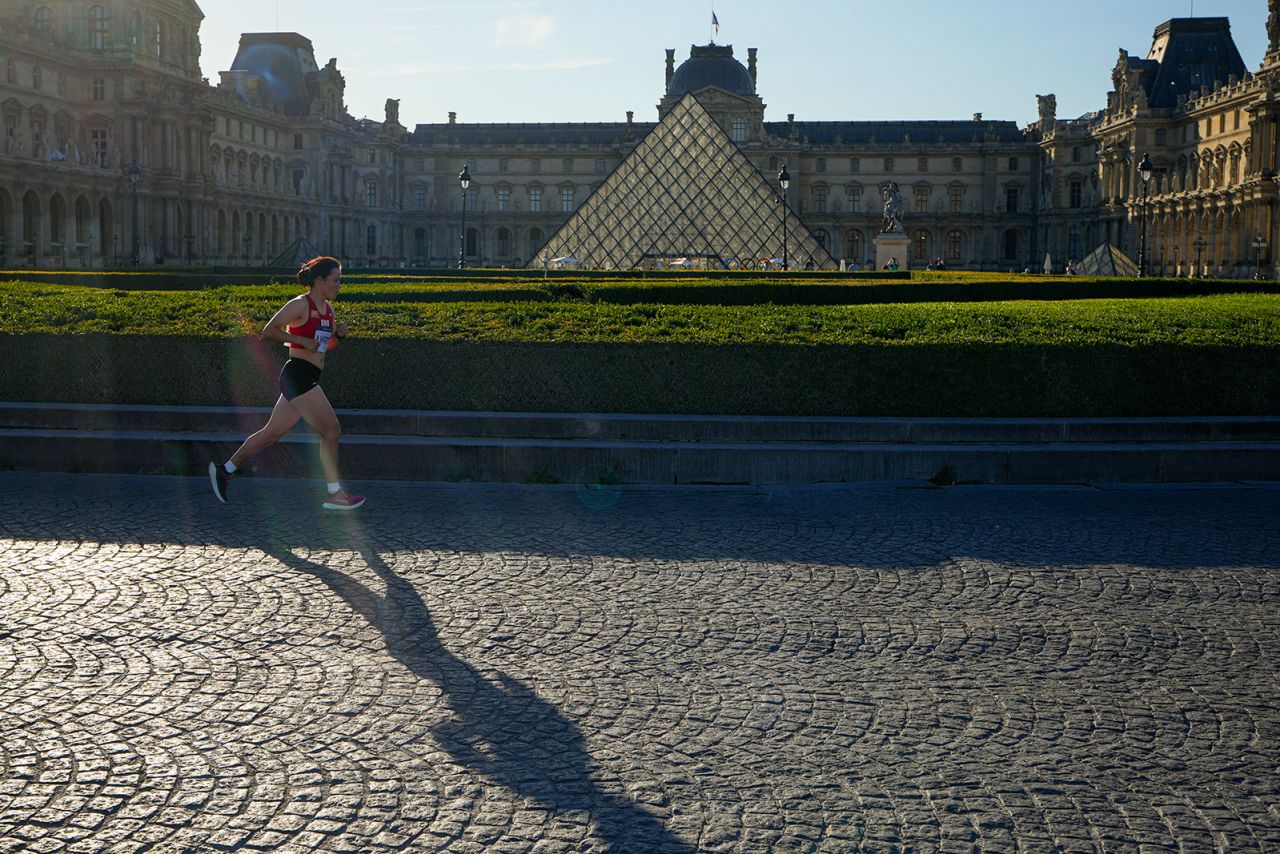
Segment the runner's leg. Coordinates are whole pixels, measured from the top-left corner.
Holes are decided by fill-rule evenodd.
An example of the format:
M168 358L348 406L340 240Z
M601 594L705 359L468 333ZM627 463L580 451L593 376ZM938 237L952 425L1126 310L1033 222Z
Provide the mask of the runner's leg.
M281 395L277 400L267 424L257 432L249 437L231 457L232 464L238 467L259 454L268 447L276 443L290 431L302 416L298 409Z
M341 434L341 428L336 414L322 389L318 386L292 400L292 404L309 426L321 436L320 456L327 483L340 483L338 445Z

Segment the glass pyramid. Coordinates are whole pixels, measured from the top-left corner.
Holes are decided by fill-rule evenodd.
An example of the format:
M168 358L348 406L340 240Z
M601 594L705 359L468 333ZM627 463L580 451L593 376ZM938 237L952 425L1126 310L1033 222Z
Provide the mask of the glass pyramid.
M783 214L777 191L690 93L683 98L529 262L535 268L554 261L586 269L616 270L649 269L758 269L784 258ZM836 263L792 209L787 216L786 253L792 269L835 269Z

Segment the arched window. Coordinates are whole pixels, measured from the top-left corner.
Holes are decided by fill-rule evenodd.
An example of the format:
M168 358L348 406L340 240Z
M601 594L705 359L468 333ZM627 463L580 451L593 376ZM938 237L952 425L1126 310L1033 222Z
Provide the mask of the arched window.
M946 255L946 260L954 262L958 262L963 260L964 246L964 235L962 231L958 230L953 230L947 233L946 244L947 244Z
M377 253L377 225L368 225L367 232L366 255L373 258Z
M830 242L830 238L828 232L822 229L819 229L813 233L820 247L821 247L825 250L828 246Z
M747 123L745 117L739 116L734 116L731 123L731 139L735 142L744 142L748 140Z
M41 6L36 9L33 16L32 22L34 30L39 33L51 33L53 25L53 13L51 8L47 6Z
M465 244L465 254L469 257L473 257L477 255L478 239L478 230L470 226L467 230Z
M1067 249L1069 258L1073 260L1081 259L1082 253L1081 232L1079 228L1073 226L1070 230L1068 236L1068 244Z
M414 255L420 258L427 256L427 230L424 228L415 228L413 237Z
M505 228L499 228L496 235L497 245L497 257L505 258L510 255L511 247L511 241L510 232Z
M543 245L545 241L544 235L541 229L537 228L532 228L529 233L529 238L530 254L536 253Z
M923 230L917 230L914 235L912 242L912 257L915 259L924 260L930 258L929 232Z
M91 47L95 50L106 50L109 30L109 20L107 11L102 5L95 5L89 9L88 15Z

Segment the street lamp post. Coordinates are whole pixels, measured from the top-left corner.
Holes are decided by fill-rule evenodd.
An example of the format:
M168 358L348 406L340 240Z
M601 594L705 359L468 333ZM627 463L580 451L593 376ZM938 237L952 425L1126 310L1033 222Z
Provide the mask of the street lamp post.
M783 251L783 269L788 271L789 267L788 224L788 191L791 177L784 163L777 177L781 192L780 199L783 210L783 234L784 240Z
M465 265L466 233L466 225L465 225L468 191L471 181L471 176L465 164L463 169L459 174L458 178L462 191L462 225L460 237L460 244L458 262L458 269L463 269Z
M1252 241L1252 246L1255 251L1255 257L1256 261L1255 268L1255 279L1261 279L1262 275L1261 260L1262 254L1267 248L1267 241L1265 237L1260 234L1254 237Z
M1142 185L1141 224L1141 232L1139 258L1139 277L1146 277L1146 240L1147 218L1147 198L1149 185L1153 172L1153 166L1149 159L1148 155L1144 153L1142 160L1138 165L1139 175Z
M132 265L137 266L140 262L140 252L139 217L137 193L137 187L142 171L140 164L135 159L129 166L127 171L132 187L132 222L133 238Z
M1206 241L1202 237L1198 237L1192 244L1196 252L1195 277L1200 277L1202 269L1201 264L1201 256L1203 251L1208 245Z

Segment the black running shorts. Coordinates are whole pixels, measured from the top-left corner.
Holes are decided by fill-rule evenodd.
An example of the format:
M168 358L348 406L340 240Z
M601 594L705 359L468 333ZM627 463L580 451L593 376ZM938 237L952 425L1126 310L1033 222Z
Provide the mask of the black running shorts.
M279 376L279 388L285 399L290 401L318 386L322 370L309 362L299 359L289 359L285 364Z

